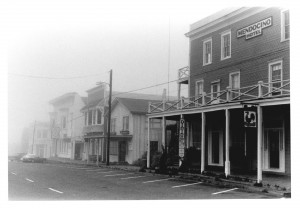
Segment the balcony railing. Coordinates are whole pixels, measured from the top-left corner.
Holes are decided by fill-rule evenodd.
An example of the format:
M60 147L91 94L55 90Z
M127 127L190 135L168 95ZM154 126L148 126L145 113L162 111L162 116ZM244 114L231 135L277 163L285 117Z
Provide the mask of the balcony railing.
M104 125L102 124L98 124L96 125L92 125L84 126L83 128L83 132L84 134L88 133L99 132L103 132L104 130Z
M178 71L178 82L182 82L187 81L190 75L190 71L188 66L186 67L180 68Z
M155 113L185 109L198 108L213 105L225 103L231 103L235 102L248 101L258 99L274 98L285 97L290 96L290 80L285 80L281 81L267 83L260 81L256 85L248 86L236 89L232 89L229 87L225 90L213 93L204 93L200 95L187 98L183 97L176 101L157 102L149 103L148 109L148 113Z

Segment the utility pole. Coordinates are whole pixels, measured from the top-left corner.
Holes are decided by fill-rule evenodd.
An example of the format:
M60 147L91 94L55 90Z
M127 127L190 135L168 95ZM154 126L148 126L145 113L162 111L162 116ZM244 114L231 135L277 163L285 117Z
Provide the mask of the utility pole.
M109 166L109 157L110 141L110 135L111 119L111 106L112 90L112 70L110 70L110 76L109 89L110 87L109 92L109 104L108 109L109 107L108 114L108 124L107 141L107 152L106 152L107 154L106 165Z
M33 133L32 146L31 153L33 154L34 138L35 134L36 123L36 119L34 123Z

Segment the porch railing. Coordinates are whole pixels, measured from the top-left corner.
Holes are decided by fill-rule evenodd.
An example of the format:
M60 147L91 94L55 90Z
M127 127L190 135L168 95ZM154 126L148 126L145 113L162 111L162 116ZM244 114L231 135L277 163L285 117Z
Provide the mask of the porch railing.
M279 81L266 83L259 81L258 84L244 87L235 89L228 87L222 91L211 93L206 94L205 92L197 96L189 97L188 98L182 97L176 101L168 101L154 102L150 102L148 108L148 113L156 113L169 111L173 111L182 109L199 108L206 106L227 103L246 101L258 99L274 98L285 97L290 96L290 80Z
M188 66L178 69L178 82L182 82L183 81L188 80L188 79L190 75L190 71Z

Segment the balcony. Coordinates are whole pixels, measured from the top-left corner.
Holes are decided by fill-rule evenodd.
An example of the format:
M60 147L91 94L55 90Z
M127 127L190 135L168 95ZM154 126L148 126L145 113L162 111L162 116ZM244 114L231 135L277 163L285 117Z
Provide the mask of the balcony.
M178 83L184 84L188 84L189 77L190 75L190 71L188 66L186 67L184 67L178 70Z
M83 129L83 134L92 133L104 132L104 126L103 124L99 124L97 125L92 125L84 126Z
M232 89L228 87L226 90L220 91L216 93L204 93L200 95L187 98L183 97L176 101L156 102L150 103L148 107L148 114L157 113L173 111L185 109L199 108L208 106L228 103L241 102L256 100L290 97L290 80L285 80L277 82L265 83L259 81L257 85L248 86L237 89Z

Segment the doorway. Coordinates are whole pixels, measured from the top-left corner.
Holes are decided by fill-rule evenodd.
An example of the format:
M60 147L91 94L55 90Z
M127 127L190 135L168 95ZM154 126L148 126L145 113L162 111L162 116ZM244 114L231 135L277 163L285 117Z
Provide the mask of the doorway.
M208 136L208 163L209 165L218 166L223 166L223 136L222 131L209 131Z
M119 144L119 162L125 162L126 158L126 141L120 141Z

